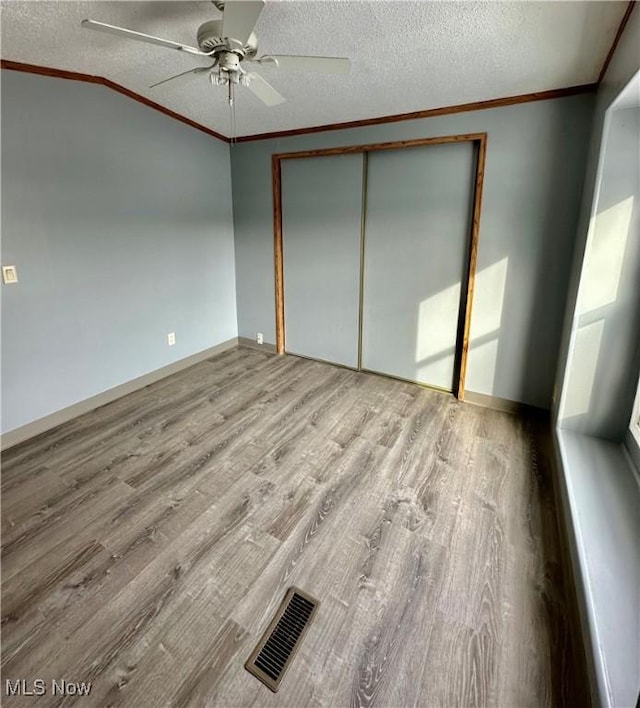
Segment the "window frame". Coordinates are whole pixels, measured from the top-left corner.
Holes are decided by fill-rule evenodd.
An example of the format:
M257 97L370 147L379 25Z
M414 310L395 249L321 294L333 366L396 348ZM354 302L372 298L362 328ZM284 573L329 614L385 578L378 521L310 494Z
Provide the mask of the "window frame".
M640 447L640 379L639 381L635 399L629 424L629 429L639 447Z

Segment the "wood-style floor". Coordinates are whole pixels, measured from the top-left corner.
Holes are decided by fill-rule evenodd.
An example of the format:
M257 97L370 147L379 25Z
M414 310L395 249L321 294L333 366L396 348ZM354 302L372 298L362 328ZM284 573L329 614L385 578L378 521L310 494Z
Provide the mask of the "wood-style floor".
M32 705L221 706L348 707L469 706L540 707L565 704L568 669L568 636L551 490L533 424L510 415L461 404L450 396L412 385L297 358L239 348L204 362L5 452L2 461L2 705ZM278 693L273 694L242 667L282 597L294 584L321 600L319 611ZM5 679L91 681L91 696L62 699L50 693L40 698L7 698Z

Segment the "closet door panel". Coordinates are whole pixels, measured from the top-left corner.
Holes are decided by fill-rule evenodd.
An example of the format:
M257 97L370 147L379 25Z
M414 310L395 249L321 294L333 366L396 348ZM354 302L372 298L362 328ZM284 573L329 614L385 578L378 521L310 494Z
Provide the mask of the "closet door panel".
M285 329L285 348L288 352L355 368L358 364L361 242L363 155L356 154L282 160L282 208Z
M456 349L459 329L461 292L465 285L471 227L475 156L473 143L460 142L370 153L368 160L365 235L362 366L366 369L449 390L453 389L457 363Z

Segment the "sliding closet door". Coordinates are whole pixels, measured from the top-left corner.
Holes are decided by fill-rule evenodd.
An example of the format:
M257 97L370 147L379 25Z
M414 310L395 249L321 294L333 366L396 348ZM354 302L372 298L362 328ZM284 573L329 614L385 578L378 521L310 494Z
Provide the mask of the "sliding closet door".
M362 193L363 158L361 154L283 160L281 165L282 175L282 196L285 332L285 348L287 352L356 368L358 364L359 301L361 251Z
M461 294L466 274L471 227L475 156L472 142L461 142L369 153L368 157L365 236L362 368L383 373L453 391L457 362L456 354L460 317Z

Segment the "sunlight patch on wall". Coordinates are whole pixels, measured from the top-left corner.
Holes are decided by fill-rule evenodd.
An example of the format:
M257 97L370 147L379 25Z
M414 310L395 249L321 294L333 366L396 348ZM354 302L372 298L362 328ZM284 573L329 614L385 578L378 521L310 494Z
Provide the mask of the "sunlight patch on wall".
M455 346L455 334L453 341L451 335L451 312L457 313L459 308L461 283L457 283L420 302L418 320L418 331L416 341L416 363L437 355Z
M567 383L563 406L560 414L562 418L569 418L585 414L590 408L600 349L604 328L605 320L601 319L597 321L579 328L576 332L574 346L574 359L581 362L580 366L571 367Z
M585 265L581 281L578 299L578 314L582 314L616 301L633 212L633 196L632 196L597 214L592 221L592 237L588 243L584 261Z
M473 351L473 377L467 379L467 388L469 388L469 382L471 379L471 390L481 393L493 394L497 364L498 348L498 337L482 344L474 346Z
M500 328L505 295L508 261L507 257L479 271L476 275L470 339L473 366L468 368L473 390L484 392L492 392L496 370ZM457 283L420 302L419 306L415 358L417 369L416 379L447 387L454 367L457 332L457 322L452 322L452 313L458 313L461 293L461 283ZM486 340L491 334L496 335L488 341L477 342L478 338Z
M505 296L508 265L508 257L506 257L479 271L476 276L471 320L469 358L467 372L466 389L490 395L495 395L494 387L498 357L500 330Z
M504 302L508 264L508 258L507 257L479 271L476 275L470 335L471 341L497 331L500 327Z
M460 304L461 283L459 282L422 301L419 305L415 354L416 368L416 380L447 388L451 387L451 378L455 362L455 349L457 334L457 316Z
M451 385L451 378L455 363L455 348L447 353L443 353L431 360L417 367L417 371L416 380L429 383L444 388L449 388Z

